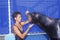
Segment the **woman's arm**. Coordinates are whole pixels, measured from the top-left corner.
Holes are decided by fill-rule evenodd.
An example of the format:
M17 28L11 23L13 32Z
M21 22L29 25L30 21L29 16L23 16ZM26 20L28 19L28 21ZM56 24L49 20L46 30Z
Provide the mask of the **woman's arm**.
M23 22L21 22L21 24L22 26L30 22L32 20L29 19Z
M22 34L18 29L16 26L13 26L14 33L20 37L20 38L24 39L30 29L33 25L34 24L31 24L26 31Z
M30 22L31 20L31 16L27 15L29 14L29 11L26 11L26 15L28 18L29 19L23 22L20 23L23 25L24 25Z

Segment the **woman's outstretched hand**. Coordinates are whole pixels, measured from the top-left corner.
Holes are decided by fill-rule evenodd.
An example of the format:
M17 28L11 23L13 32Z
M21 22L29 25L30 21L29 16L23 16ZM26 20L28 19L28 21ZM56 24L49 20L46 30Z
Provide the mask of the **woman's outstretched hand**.
M30 24L28 28L30 29L34 24Z

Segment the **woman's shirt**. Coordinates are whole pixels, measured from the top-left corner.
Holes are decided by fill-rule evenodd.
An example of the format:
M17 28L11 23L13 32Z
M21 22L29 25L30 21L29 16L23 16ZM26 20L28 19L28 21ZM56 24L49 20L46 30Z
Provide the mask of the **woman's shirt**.
M17 35L15 35L15 40L25 40L21 38ZM23 31L20 30L17 25L15 25L22 34L23 34Z

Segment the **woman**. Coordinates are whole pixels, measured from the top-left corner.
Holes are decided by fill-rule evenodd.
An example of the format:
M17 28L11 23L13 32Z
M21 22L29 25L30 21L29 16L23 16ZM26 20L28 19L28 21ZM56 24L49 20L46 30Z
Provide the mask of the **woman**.
M31 20L31 18L29 16L27 21L21 22L21 16L20 12L14 12L13 15L13 19L15 20L15 24L13 25L13 29L15 36L15 40L24 40L25 37L30 29L33 25L34 24L30 24L26 31L23 33L23 29L22 26L30 22ZM27 13L26 14L27 16Z

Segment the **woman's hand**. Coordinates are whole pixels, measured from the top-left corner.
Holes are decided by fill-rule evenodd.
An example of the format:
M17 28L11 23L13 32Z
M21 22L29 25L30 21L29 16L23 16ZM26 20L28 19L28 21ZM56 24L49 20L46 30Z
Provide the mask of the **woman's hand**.
M26 12L26 15L30 14L29 13L28 9Z
M26 14L28 18L28 21L31 21L31 16L29 15L29 11L27 9Z
M30 24L28 28L30 29L34 24Z

